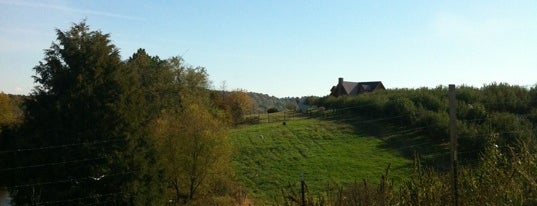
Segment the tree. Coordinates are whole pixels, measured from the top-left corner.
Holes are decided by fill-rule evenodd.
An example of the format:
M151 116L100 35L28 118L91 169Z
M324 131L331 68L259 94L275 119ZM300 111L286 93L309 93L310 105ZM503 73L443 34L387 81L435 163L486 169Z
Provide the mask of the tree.
M5 164L4 177L8 178L8 187L16 204L62 203L75 205L82 204L103 204L134 205L163 204L158 168L150 165L158 165L155 147L147 137L148 133L145 126L148 113L143 109L147 104L141 93L141 84L134 72L121 61L118 49L110 42L109 35L98 31L91 31L85 21L72 26L68 31L57 30L57 40L46 50L44 60L34 68L36 72L35 81L38 85L26 103L25 121L16 135L9 137L7 145L11 148L48 148L31 150L13 154L9 163Z
M267 113L275 113L279 112L278 109L274 108L269 108L267 111Z
M286 108L290 111L296 111L297 109L297 104L291 103L289 104L288 104Z
M219 117L217 111L213 108L209 93L206 69L199 67L195 68L182 66L178 66L175 73L175 88L179 90L180 102L162 111L152 125L153 135L156 140L163 163L164 173L170 188L167 193L168 199L172 200L177 204L196 204L205 205L214 203L214 199L218 197L230 197L234 180L233 174L230 166L231 150L227 137L227 128L223 118Z
M181 102L181 94L178 82L175 81L177 71L180 70L181 59L177 58L173 58L165 60L161 60L158 56L152 56L146 53L145 49L139 49L126 62L127 67L132 70L136 75L141 87L140 90L147 104L144 109L144 110L148 112L148 119L152 119L157 118L161 111L173 107Z
M0 92L0 127L15 123L17 120L16 108L13 104L10 98L6 93Z
M227 138L227 129L223 119L219 117L217 111L210 100L208 86L208 75L203 67L195 67L184 65L181 58L177 57L162 60L156 56L151 56L140 48L127 62L128 67L135 71L142 86L141 90L147 103L145 109L149 111L148 118L152 123L149 127L151 131L149 135L156 144L163 178L168 187L162 196L176 204L195 204L204 205L215 203L212 199L220 197L229 197L233 178L230 166L230 148Z
M220 120L210 113L202 104L192 102L185 106L184 110L176 114L164 114L155 122L156 136L159 141L159 147L164 160L168 179L172 189L169 194L169 199L173 199L177 203L188 203L192 201L200 201L209 199L216 196L226 196L221 192L214 191L220 185L215 185L216 182L225 182L231 179L230 161L231 159L231 149L227 139L225 126Z
M234 124L238 124L243 118L246 113L251 110L252 106L252 104L250 98L246 92L241 90L235 90L225 95L224 101L230 113Z

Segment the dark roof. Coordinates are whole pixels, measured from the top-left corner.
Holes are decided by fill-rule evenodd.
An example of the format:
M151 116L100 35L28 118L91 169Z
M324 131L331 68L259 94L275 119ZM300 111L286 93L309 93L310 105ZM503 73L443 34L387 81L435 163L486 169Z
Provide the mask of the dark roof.
M381 81L361 82L352 82L344 81L343 83L342 81L342 86L347 94L352 95L356 94L362 91L370 92L375 90L376 89L381 85L382 85Z
M344 89L347 94L355 94L359 91L357 91L357 87L359 83L357 82L345 82L345 80L342 84L342 85Z
M373 81L371 82L359 82L358 85L362 85L360 86L364 89L362 90L368 91L372 91L376 89L381 85L383 84L379 81Z
M380 81L358 82L354 82L344 81L343 77L338 79L338 84L330 89L330 95L337 97L339 96L346 95L357 95L363 93L373 92L380 89L381 90L385 90L385 88L382 82Z

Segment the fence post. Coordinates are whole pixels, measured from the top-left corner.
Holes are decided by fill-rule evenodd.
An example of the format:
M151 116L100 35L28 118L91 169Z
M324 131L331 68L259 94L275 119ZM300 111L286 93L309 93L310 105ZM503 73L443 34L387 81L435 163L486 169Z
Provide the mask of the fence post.
M455 85L451 84L449 86L449 125L451 145L451 163L453 198L453 205L458 206L458 191L457 156L457 144L456 121L456 104Z
M301 206L306 206L305 193L305 186L304 175L302 172L301 177Z

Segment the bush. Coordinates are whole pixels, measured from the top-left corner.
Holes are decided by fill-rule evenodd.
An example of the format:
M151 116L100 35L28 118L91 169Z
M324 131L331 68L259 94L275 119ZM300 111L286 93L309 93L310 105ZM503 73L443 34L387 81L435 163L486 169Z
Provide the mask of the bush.
M269 108L267 111L267 113L274 113L279 112L278 109L274 108Z

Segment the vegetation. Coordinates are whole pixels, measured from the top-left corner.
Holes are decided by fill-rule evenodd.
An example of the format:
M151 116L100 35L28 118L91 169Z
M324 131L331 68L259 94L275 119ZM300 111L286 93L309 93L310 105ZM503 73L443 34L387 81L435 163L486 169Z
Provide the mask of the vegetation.
M442 87L432 88L390 90L351 97L335 97L309 98L305 100L319 107L330 108L323 113L325 117L339 119L378 137L386 140L386 146L410 157L417 157L412 175L399 187L393 185L389 178L389 170L382 176L378 184L365 180L349 184L330 185L324 188L325 192L319 195L310 195L306 201L308 205L443 205L453 201L451 177L448 172L449 164L446 153L448 140L447 89ZM459 136L459 155L462 168L458 173L459 203L463 205L479 205L483 204L498 205L532 205L537 203L535 171L537 171L536 162L535 123L536 87L528 89L520 87L494 83L479 89L470 87L459 87L457 91L457 124ZM296 190L282 195L279 204L292 205L302 203ZM386 133L386 127L402 127L401 134L405 131L414 131L411 136L392 137ZM382 128L375 126L374 122L382 122ZM416 139L425 144L417 144Z
M0 135L1 133L1 128L5 126L11 125L21 120L21 111L18 107L18 103L16 102L16 98L13 98L6 94L2 92L0 92Z
M464 167L458 174L458 205L537 205L536 179L537 163L537 157L529 152L525 147L518 152L511 151L503 153L494 145L488 145L486 150L479 158L479 164L474 167ZM390 178L390 168L379 178L379 182L375 183L365 180L343 185L327 185L321 194L313 194L308 193L304 201L305 205L338 205L442 205L451 204L454 200L451 175L426 168L421 167L417 158L412 174L400 186L394 185ZM303 203L296 188L281 196L278 205L298 205Z
M457 101L457 122L459 142L459 150L464 161L477 161L479 153L484 151L486 145L491 142L497 143L501 148L512 147L518 148L518 142L523 142L530 146L530 151L534 151L537 147L535 136L536 114L534 109L537 104L537 95L536 88L527 89L502 83L494 83L479 89L465 86L457 88L456 95ZM317 99L313 99L314 104L330 109L336 118L342 115L353 115L366 120L384 119L386 123L399 125L409 129L421 130L420 134L427 137L431 144L440 146L448 142L448 110L447 87L438 87L433 89L424 88L416 89L404 89L390 90L362 95L336 98L330 96ZM440 162L436 166L441 167L445 163Z
M321 98L311 97L304 100L318 108L325 108L309 114L326 120L344 122L354 129L353 133L364 134L384 141L379 148L398 153L409 159L415 159L414 171L395 185L392 176L393 165L383 173L377 169L376 173L380 178L365 178L352 182L326 184L312 190L312 184L319 184L314 180L307 180L306 201L308 205L445 205L453 200L449 169L447 88L439 87L434 89L405 89L391 90L351 97L325 97ZM535 122L536 88L527 89L517 86L493 83L482 88L462 87L457 88L457 125L459 133L459 153L461 168L459 172L459 204L464 205L488 204L517 205L532 205L537 203L536 195L537 187L535 176L536 166ZM283 192L271 201L281 205L302 205L297 177L289 181L289 187L282 186L282 181L275 182L270 180L280 180L278 165L286 161L286 155L293 152L282 152L277 148L287 148L279 144L271 148L277 152L260 152L270 162L277 162L276 166L264 161L253 161L257 151L264 151L265 145L272 145L270 140L255 138L263 126L253 126L246 129L254 128L248 139L240 135L238 139L247 139L235 144L240 145L254 145L248 154L238 162L249 162L249 168L269 168L276 175L264 174L272 178L251 177L251 174L238 175L248 185L262 185L256 187L267 187L267 185L279 185ZM273 123L274 127L290 128L292 122L284 126ZM284 135L270 133L277 130L273 128L265 132L279 137ZM250 169L257 174L262 174L263 169ZM267 188L254 190L254 194L259 191L271 191ZM291 172L283 177L298 175ZM314 134L316 126L308 130ZM333 177L325 173L325 180ZM319 167L309 166L317 171ZM269 154L280 155L273 158ZM354 169L351 173L361 173ZM301 145L293 142L288 145ZM339 148L346 148L340 144Z
M275 113L279 112L278 109L274 108L269 108L267 111L267 113Z
M110 42L108 35L97 31L90 31L85 23L74 25L70 31L57 31L57 42L45 51L44 61L34 68L37 74L34 78L39 85L26 103L25 122L5 140L8 148L37 148L52 147L56 145L81 144L78 148L27 151L23 154L13 153L5 164L9 169L3 172L7 185L32 185L27 187L8 187L13 195L13 200L18 204L38 204L58 200L72 199L74 197L88 197L79 201L85 203L96 201L145 204L155 200L160 192L157 188L159 178L150 174L159 172L149 166L150 159L138 159L129 154L135 153L150 156L154 149L142 138L145 133L143 129L143 113L137 112L143 107L143 103L132 85L136 84L134 73L122 65L118 51ZM39 185L43 182L57 181L71 176L73 183L47 185ZM92 142L113 142L95 147ZM105 176L123 174L118 178L109 178ZM135 187L139 184L146 184L148 187Z
M199 200L194 204L209 204L220 197L226 199L227 190L231 189L232 184L232 171L230 165L231 152L229 144L227 142L225 125L217 119L197 103L189 103L181 113L164 115L157 120L154 125L158 147L162 156L160 158L165 169L171 189L167 195L169 199L175 202L189 203L193 200ZM190 120L188 122L182 121L178 117ZM227 198L228 204L233 201Z
M298 97L289 97L279 98L265 94L250 92L246 93L249 95L251 100L252 100L252 107L251 114L261 114L266 113L267 110L271 108L275 108L279 111L292 110L290 105L295 105L296 107Z
M329 121L317 119L299 119L291 121L284 125L280 122L274 123L266 123L233 129L230 136L235 149L234 162L238 178L245 185L256 200L261 201L273 202L281 196L281 189L290 184L295 186L299 181L302 173L308 185L309 194L318 194L322 192L327 184L339 184L348 183L363 179L373 179L383 172L385 167L391 164L393 169L393 180L400 183L410 172L412 160L407 159L393 151L383 149L384 142L380 139L357 132L353 126L339 121Z
M36 66L34 79L37 85L28 98L0 93L0 184L9 190L15 205L59 204L64 205L232 205L244 203L246 190L256 202L289 205L302 203L295 188L299 178L303 177L307 185L307 205L444 205L453 200L449 175L447 88L397 89L346 97L277 98L243 91L211 92L206 68L187 66L179 56L165 59L147 54L144 49L140 49L126 60L121 60L119 50L110 40L110 35L89 29L84 21L65 31L56 30L57 39L45 52L43 61ZM493 82L480 88L462 86L457 89L457 127L459 139L459 158L461 165L459 185L460 203L464 205L537 205L537 87L528 88ZM303 115L297 119L298 109Z
M220 95L219 92L212 92L212 99L217 105L217 106L228 114L230 114L230 121L233 125L237 125L244 122L245 120L244 118L246 114L250 112L252 107L252 103L251 99L245 91L241 90L236 90L229 92L222 92Z
M204 68L184 66L178 56L163 60L156 56L150 56L142 48L125 61L121 61L118 49L112 44L108 34L91 30L83 21L66 31L57 30L57 40L45 53L44 61L34 68L37 74L34 78L38 85L24 103L24 118L20 124L12 122L12 115L6 118L11 126L0 134L0 185L6 185L16 205L58 204L79 205L95 204L144 205L184 204L193 205L222 204L229 205L234 202L234 176L230 169L230 148L227 143L226 124L219 110L210 99L207 74Z

